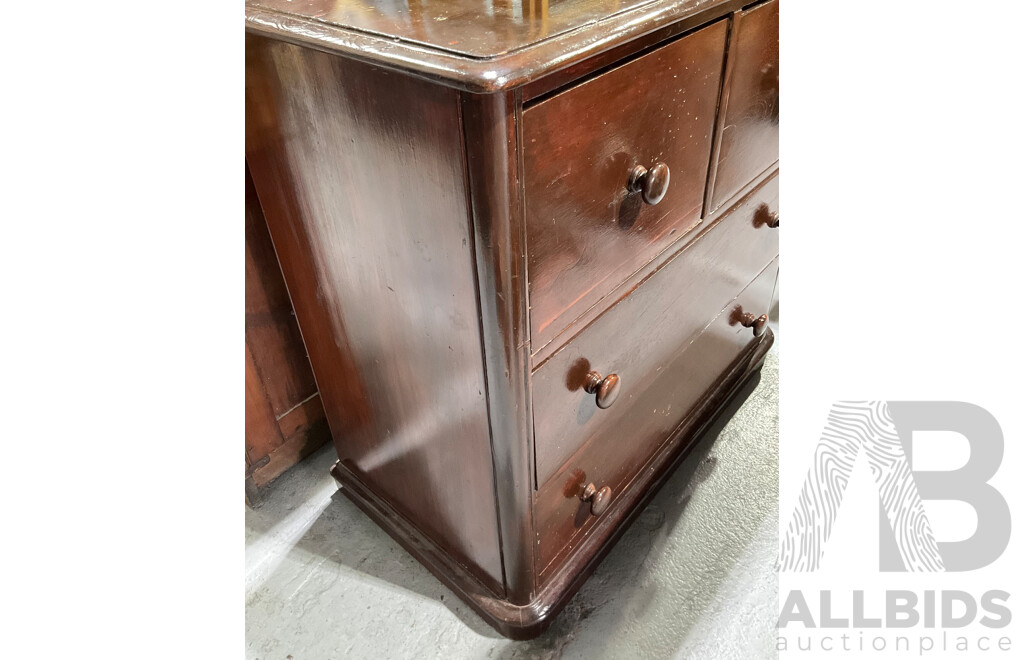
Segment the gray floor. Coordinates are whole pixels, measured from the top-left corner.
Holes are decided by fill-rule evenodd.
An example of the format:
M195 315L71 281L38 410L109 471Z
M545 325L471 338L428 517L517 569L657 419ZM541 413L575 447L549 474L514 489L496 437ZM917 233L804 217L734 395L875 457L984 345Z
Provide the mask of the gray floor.
M712 429L654 499L546 633L531 642L513 642L501 637L339 493L328 471L336 456L329 446L286 474L272 487L259 510L246 510L246 656L263 660L342 658L633 658L776 658L774 627L779 587L773 567L777 553L778 353L775 348L766 359L760 383L739 405L729 421Z

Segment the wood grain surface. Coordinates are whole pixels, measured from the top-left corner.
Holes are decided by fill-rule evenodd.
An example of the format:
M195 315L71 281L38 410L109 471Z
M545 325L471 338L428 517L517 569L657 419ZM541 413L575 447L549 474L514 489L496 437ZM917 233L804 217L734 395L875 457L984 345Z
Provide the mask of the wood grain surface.
M580 484L594 483L597 488L610 487L614 501L630 481L641 476L641 469L660 446L688 419L702 397L709 393L727 369L750 345L759 341L750 330L733 322L732 311L735 306L767 314L776 280L777 260L772 260L735 300L728 303L700 334L673 354L668 353L659 366L651 370L650 381L633 392L628 414L603 422L589 439L536 494L535 514L538 548L536 569L543 582L601 517L593 515L590 504L581 501L576 492Z
M726 23L719 22L527 108L523 114L523 145L530 286L531 338L534 353L556 338L566 326L655 256L700 223L724 54ZM639 194L628 191L631 170L638 165L648 168L663 162L671 171L667 194L656 206L645 203Z
M742 7L743 0L551 0L528 2L504 0L483 4L475 0L455 0L431 3L393 3L382 0L357 0L341 3L330 0L247 0L244 25L249 32L327 52L339 54L471 92L487 93L515 88L591 60L598 64L600 55L674 24L689 28L710 22Z
M329 440L322 405L262 211L247 166L245 176L245 404L246 416L245 439L246 483L247 500L253 505L258 503L260 490L291 466Z
M533 378L535 439L538 485L543 485L584 442L602 435L632 437L634 424L652 414L650 408L638 402L642 395L660 375L665 363L692 341L733 297L778 255L778 230L759 225L759 207L777 208L778 180L774 177L666 265L577 336L536 371ZM593 395L584 391L584 377L591 370L619 376L621 392L615 404L604 410L597 408ZM686 411L677 405L666 421L678 420Z
M730 200L745 184L772 166L779 158L779 0L770 1L736 14L729 50L729 60L720 113L720 134L709 194L708 211L713 211Z
M467 207L458 96L454 90L297 46L251 37L247 40L247 158L283 269L340 458L372 488L500 594L504 592L486 402L473 241Z

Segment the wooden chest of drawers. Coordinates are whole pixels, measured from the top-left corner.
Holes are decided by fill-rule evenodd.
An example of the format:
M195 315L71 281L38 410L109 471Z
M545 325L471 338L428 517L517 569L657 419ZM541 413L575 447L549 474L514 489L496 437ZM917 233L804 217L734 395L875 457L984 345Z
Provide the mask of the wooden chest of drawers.
M486 11L470 0L432 5L357 2L248 0L246 14L246 156L287 283L340 460L332 472L346 494L496 628L514 638L534 637L549 624L716 413L759 366L773 339L766 319L778 272L778 0L748 6L731 1L591 0L561 4L495 3Z

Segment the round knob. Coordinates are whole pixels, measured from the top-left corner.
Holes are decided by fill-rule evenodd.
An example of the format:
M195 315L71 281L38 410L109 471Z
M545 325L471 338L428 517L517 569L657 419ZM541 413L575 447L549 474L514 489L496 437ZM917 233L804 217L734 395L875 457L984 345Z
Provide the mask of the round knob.
M766 226L770 228L779 228L779 211L772 211L766 203L761 203L755 211L754 220L754 227Z
M670 171L666 164L660 162L648 169L642 166L637 166L631 171L628 188L631 192L641 192L642 198L645 203L652 205L658 204L664 197L667 192L670 180Z
M619 384L620 380L617 374L610 374L603 378L601 374L595 371L590 371L586 377L584 387L585 391L592 394L596 394L596 403L599 408L605 409L611 406L615 401L620 393Z
M742 314L740 317L740 322L743 327L752 328L755 337L760 337L764 333L769 321L768 316L765 314L758 316L748 312Z
M596 516L602 514L608 507L612 498L612 492L611 488L607 486L597 489L593 483L589 483L584 489L580 497L582 501L591 503L591 513Z

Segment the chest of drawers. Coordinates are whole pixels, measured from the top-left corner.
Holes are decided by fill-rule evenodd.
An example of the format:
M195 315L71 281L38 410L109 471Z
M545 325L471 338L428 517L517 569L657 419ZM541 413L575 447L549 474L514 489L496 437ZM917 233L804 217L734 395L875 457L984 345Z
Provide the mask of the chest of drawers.
M761 362L773 340L767 317L778 268L778 0L751 5L728 1L599 0L541 3L410 3L248 0L246 8L246 157L285 277L339 457L333 471L341 490L499 631L516 639L538 635L571 597L705 427Z

